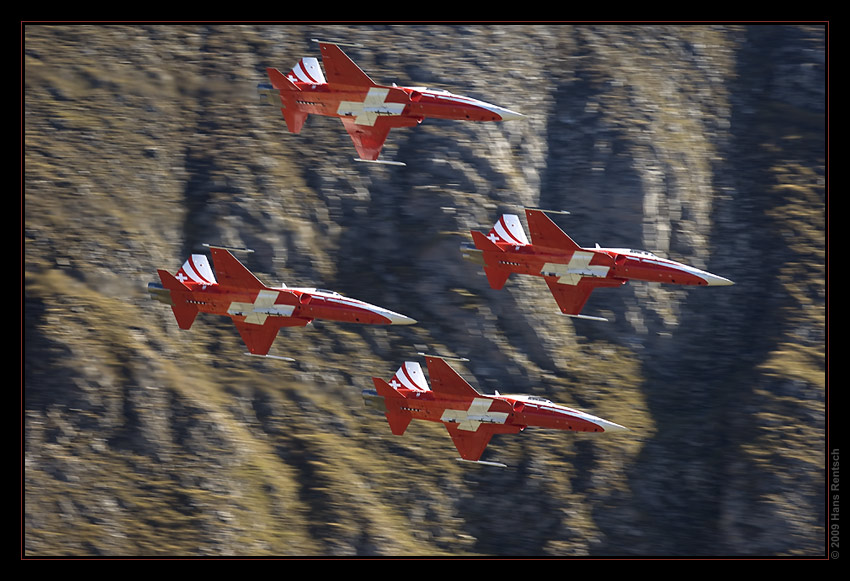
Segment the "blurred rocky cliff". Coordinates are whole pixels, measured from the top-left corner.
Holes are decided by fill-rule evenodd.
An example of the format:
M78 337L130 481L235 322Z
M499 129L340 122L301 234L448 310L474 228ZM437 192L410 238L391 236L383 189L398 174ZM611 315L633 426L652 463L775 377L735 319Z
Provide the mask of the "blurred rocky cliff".
M185 25L121 26L29 25L23 26L23 479L25 555L542 555L820 555L823 549L826 430L826 31L824 26L263 26ZM301 56L319 56L313 38L359 43L345 52L377 82L442 88L522 112L526 119L496 124L432 121L391 133L381 157L406 162L404 167L355 163L353 146L338 120L310 116L301 135L288 134L279 110L264 104L255 91L269 65L287 71ZM608 324L561 317L542 279L514 276L502 291L491 291L479 267L463 260L458 248L472 229L487 230L502 212L521 214L523 205L570 211L555 219L579 244L643 248L733 279L736 286L692 289L638 283L594 292L584 312L608 317ZM179 331L169 308L148 298L145 288L160 267L173 272L205 243L253 248L244 262L265 282L330 288L416 318L416 326L375 328L326 323L282 331L271 351L296 363L249 358L231 322L202 314L190 331ZM532 431L494 438L484 458L507 463L508 469L462 465L443 426L413 422L404 437L392 436L382 415L364 406L359 393L421 350L467 357L456 368L481 391L533 392L625 425L631 432L609 436Z

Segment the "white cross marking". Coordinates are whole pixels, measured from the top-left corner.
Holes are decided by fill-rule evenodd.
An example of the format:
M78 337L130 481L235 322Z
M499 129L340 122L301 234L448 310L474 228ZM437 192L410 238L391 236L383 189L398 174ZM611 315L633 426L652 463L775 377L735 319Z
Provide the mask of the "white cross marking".
M491 233L488 235L488 239L490 239L494 244L498 239L499 241L499 238L495 233Z
M457 423L459 429L470 431L476 431L481 423L495 423L504 424L508 416L508 413L500 412L489 412L490 407L492 406L493 400L486 398L475 398L472 402L467 410L446 409L443 413L440 419L444 422L453 423Z
M178 272L178 273L176 276L176 277L180 282L184 282L188 277L185 276L182 272Z
M274 305L280 293L272 290L261 290L253 303L235 302L231 302L227 312L231 316L242 315L246 316L245 322L260 325L264 324L267 317L271 315L278 316L290 316L295 307L291 305Z
M390 385L395 389L396 389L402 385L400 384L394 377L390 383Z
M557 283L573 285L577 285L583 277L588 277L603 278L607 276L610 267L593 265L589 264L595 253L580 251L575 251L571 257L569 263L565 264L559 263L546 263L541 269L541 274L549 276L559 276Z
M355 116L355 121L358 125L373 126L379 116L400 116L406 104L402 103L386 103L385 100L390 89L384 88L376 88L374 87L369 89L368 93L364 101L360 102L356 101L341 101L336 114L347 116Z

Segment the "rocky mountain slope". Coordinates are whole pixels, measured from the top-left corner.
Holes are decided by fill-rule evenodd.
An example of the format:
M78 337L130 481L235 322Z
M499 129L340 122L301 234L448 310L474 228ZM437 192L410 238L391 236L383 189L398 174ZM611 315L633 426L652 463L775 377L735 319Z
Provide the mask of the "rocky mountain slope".
M822 555L825 535L826 355L825 27L821 26L222 26L23 26L23 555L333 556ZM403 167L354 163L351 142L338 120L310 117L301 135L288 134L278 109L264 105L255 92L268 65L287 70L302 56L319 56L313 37L362 44L345 50L377 82L441 87L523 112L527 119L497 124L430 121L391 133L382 157L407 162ZM556 221L580 244L644 248L733 279L733 287L687 289L638 283L594 292L585 312L609 317L609 324L561 318L542 280L514 276L502 291L491 291L480 269L459 255L470 229L488 229L501 212L520 213L523 205L570 210ZM326 287L417 318L415 327L372 328L326 323L281 332L271 352L295 358L295 363L249 358L231 322L202 314L190 331L179 331L169 308L148 298L145 288L161 267L173 272L206 242L254 249L244 262L268 283ZM404 437L392 436L382 415L363 405L360 392L421 350L469 358L455 367L478 389L535 393L626 425L630 432L610 436L533 430L494 438L484 458L504 462L508 469L462 465L443 426L413 422Z

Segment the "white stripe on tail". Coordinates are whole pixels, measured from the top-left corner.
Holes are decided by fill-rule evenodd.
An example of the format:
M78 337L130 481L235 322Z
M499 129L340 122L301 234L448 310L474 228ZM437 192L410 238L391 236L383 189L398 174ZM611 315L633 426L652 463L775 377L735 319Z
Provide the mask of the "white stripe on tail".
M420 365L418 362L404 362L388 385L396 389L403 387L410 390L419 391L429 391L430 389L425 378Z
M504 214L489 232L487 237L495 243L503 242L513 245L526 245L529 243L521 223L517 215Z
M315 84L325 84L326 82L317 58L309 57L303 57L292 69L289 74L290 80L297 82Z
M176 275L176 278L182 282L191 281L198 284L209 285L215 285L217 282L206 255L200 254L193 254L183 265Z

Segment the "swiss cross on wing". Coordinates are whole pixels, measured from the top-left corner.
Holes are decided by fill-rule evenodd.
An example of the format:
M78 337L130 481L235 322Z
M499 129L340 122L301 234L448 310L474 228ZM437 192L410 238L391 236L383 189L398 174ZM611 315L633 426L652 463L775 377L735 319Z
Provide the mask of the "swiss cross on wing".
M233 316L245 316L245 322L260 325L264 324L268 315L281 316L289 316L295 308L289 305L275 305L276 301L280 293L272 290L261 290L253 303L233 301L228 308L227 314Z
M351 116L355 117L355 123L359 125L370 126L374 126L379 116L397 116L401 115L405 107L405 103L386 103L386 98L390 89L372 87L369 90L363 102L355 101L344 101L340 102L337 113L343 116Z
M458 424L458 429L469 431L476 431L481 423L493 423L504 424L508 416L508 413L502 412L489 412L494 400L486 398L475 398L471 403L467 410L447 409L442 414L441 419L443 422L454 423Z
M561 284L576 285L585 277L603 278L607 276L610 267L599 265L589 265L595 253L580 251L576 251L572 255L569 261L566 265L557 263L545 263L541 269L541 273L545 276L558 276L557 282Z

